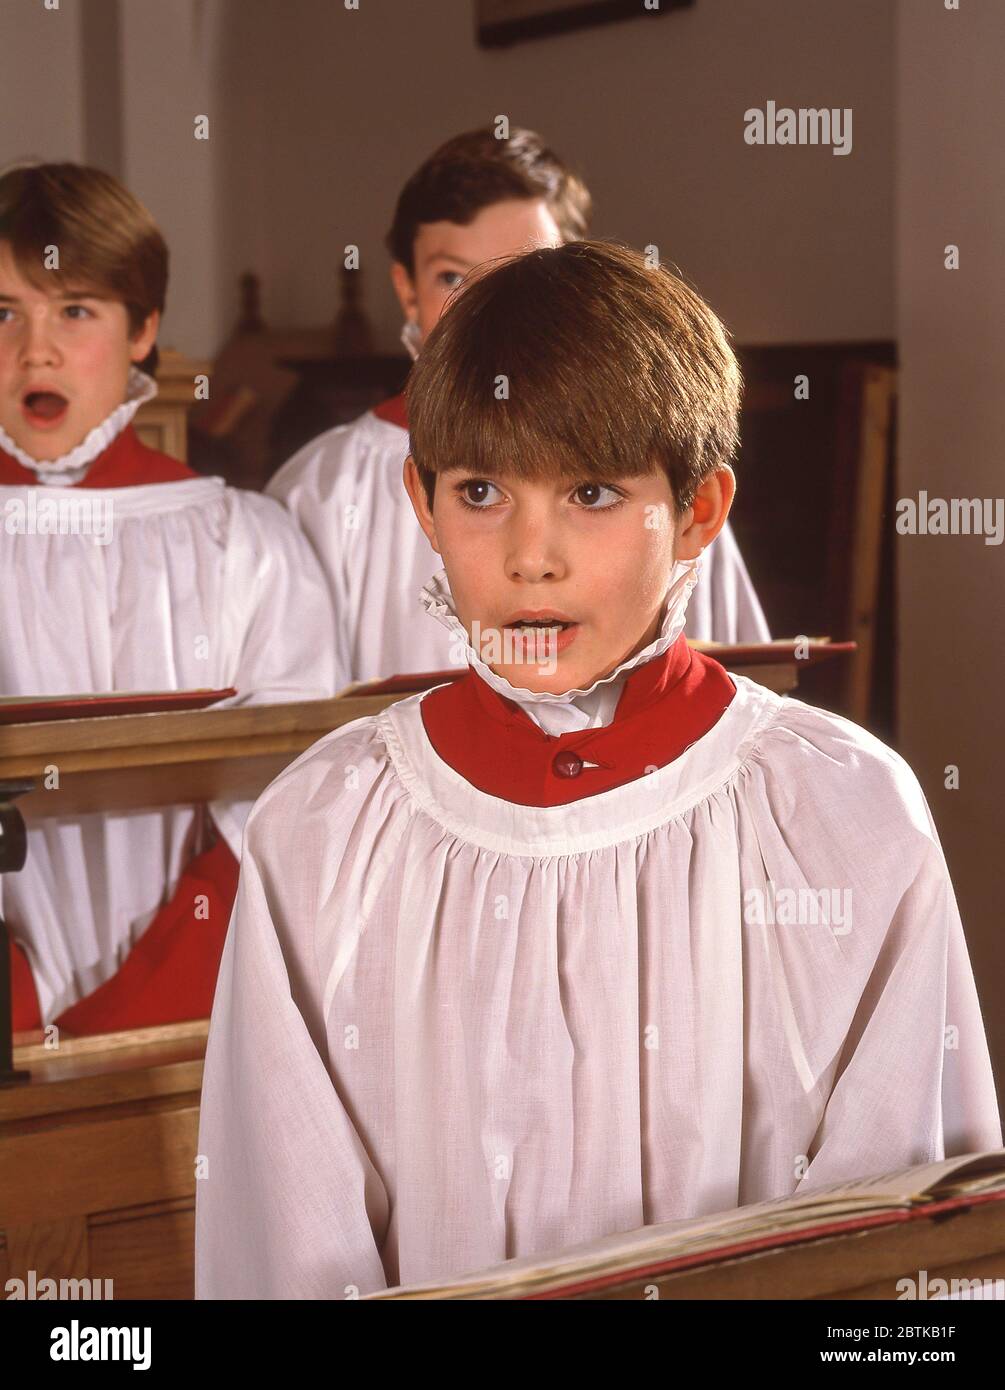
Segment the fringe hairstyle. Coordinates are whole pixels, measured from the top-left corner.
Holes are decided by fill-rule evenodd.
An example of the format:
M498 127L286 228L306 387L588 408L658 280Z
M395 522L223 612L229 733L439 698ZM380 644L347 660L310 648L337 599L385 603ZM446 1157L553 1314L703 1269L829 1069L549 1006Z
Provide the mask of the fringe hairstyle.
M665 470L679 514L692 504L697 487L720 466L728 464L737 446L741 374L722 323L698 294L665 268L651 268L641 254L616 242L581 241L511 257L477 268L458 286L412 368L407 388L411 450L432 509L436 473L460 469L491 479L509 475L527 481L559 476L606 484Z
M168 278L168 246L148 210L119 181L101 170L72 163L19 165L0 176L0 240L8 244L21 275L36 288L48 288L54 283L72 290L91 290L97 295L122 302L127 310L130 335L134 337L154 309L163 311ZM44 268L45 248L56 245L59 252L59 270ZM157 372L158 356L156 344L140 366L150 376Z
M438 148L409 179L400 194L386 244L391 255L414 277L414 246L419 225L443 220L467 226L483 208L508 199L543 199L565 241L586 236L593 204L584 182L532 131L514 126L507 139L497 139L492 129L487 127L457 135Z

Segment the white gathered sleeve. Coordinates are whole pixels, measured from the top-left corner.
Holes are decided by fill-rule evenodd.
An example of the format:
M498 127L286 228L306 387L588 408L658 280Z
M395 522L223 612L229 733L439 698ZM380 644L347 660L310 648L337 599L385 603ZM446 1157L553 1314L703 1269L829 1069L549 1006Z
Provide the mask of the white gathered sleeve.
M234 704L257 704L329 698L336 678L332 651L335 621L323 573L311 547L283 509L272 500L253 493L241 493L241 508L235 509L225 557L224 591L232 601L223 614L226 665L235 672L232 682L239 690Z
M918 868L893 914L856 1012L819 1129L809 1149L809 1162L800 1190L846 1179L854 1166L862 1173L877 1173L957 1155L1000 1149L1002 1138L994 1081L979 1002L952 885L936 838L929 842Z
M774 1100L770 1124L757 1134L756 1104L746 1114L748 1160L759 1161L770 1126L777 1168L771 1181L804 1189L1001 1146L1001 1130L990 1058L967 949L950 879L931 814L918 780L904 759L850 721L786 699L787 716L752 755L744 771L750 801L771 810L751 816L757 846L743 870L746 883L756 883L758 865L765 885L839 898L841 920L831 927L788 921L777 910L773 924L745 923L748 954L748 1037L767 1026L764 999L783 1037L795 1089L818 1117L812 1129L787 1125ZM771 1082L756 1047L748 1048L749 1100L758 1101ZM761 969L771 989L749 989Z
M337 682L334 648L334 618L326 581L311 546L276 502L252 493L240 493L242 506L235 510L225 560L224 592L232 598L221 614L221 641L225 650L225 666L235 673L229 682L239 693L216 708L326 699L334 694ZM254 800L218 800L209 804L212 817L235 857L240 859L242 834Z
M364 468L372 461L367 447L352 449L351 426L339 426L312 441L290 458L270 479L264 493L285 508L309 544L324 575L335 620L333 628L333 695L358 678L350 652L350 629L353 617L346 565L347 539L352 537L365 515L368 527L376 526L375 508L366 508L363 498L366 490L375 487L372 477L356 478L356 470L339 467L342 457ZM391 564L384 583L390 583L396 566ZM397 673L389 669L369 674L385 676Z
M200 1299L348 1299L388 1287L379 1251L390 1213L385 1188L339 1095L339 1077L330 1064L316 964L312 882L291 888L286 871L297 835L296 823L264 819L254 812L247 826L238 893L221 964L207 1050L201 1106L199 1154L203 1168L196 1192L196 1297Z

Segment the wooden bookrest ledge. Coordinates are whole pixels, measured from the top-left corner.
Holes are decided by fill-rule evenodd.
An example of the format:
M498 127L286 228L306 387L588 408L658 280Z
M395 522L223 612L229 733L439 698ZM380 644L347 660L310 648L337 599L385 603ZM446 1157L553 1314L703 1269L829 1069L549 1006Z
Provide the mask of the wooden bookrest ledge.
M334 728L384 709L409 692L393 690L372 694L352 694L325 700L232 708L13 724L0 728L0 783L28 779L34 787L17 801L27 822L50 816L213 801L254 799L297 756ZM797 687L799 667L808 663L795 660L791 643L778 642L755 647L721 649L729 668L781 694ZM854 645L814 643L811 661L846 655ZM47 772L58 769L58 785L46 786ZM696 643L718 657L716 648Z
M13 724L0 729L0 781L28 778L36 785L17 802L27 822L50 816L257 797L267 784L301 753L334 728L382 709L401 696L373 696L207 710L63 720L49 723ZM46 787L47 769L58 769L58 786Z

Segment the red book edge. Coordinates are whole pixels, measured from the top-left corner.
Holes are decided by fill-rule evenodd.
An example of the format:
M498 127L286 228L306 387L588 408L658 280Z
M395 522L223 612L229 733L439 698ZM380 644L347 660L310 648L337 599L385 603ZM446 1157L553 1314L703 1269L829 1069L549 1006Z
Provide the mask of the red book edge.
M900 1224L952 1211L962 1210L984 1203L1005 1200L1005 1189L996 1192L958 1196L905 1209L877 1212L832 1223L748 1239L712 1250L672 1258L520 1296L525 1301L564 1298L633 1282L640 1278L698 1266L718 1264L739 1256L806 1242L838 1234L862 1231L876 1227Z
M202 709L238 693L234 687L216 690L165 692L147 695L138 695L125 692L119 695L64 700L58 699L33 700L0 704L0 726L148 713L171 712Z

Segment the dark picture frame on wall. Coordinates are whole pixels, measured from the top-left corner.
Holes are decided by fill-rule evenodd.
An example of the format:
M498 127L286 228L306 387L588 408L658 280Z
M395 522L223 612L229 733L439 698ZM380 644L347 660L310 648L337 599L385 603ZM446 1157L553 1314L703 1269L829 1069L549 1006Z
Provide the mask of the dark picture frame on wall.
M648 0L653 7L648 9L646 0L475 0L477 40L482 47L501 47L525 40L557 34L580 28L627 19L652 19L671 12L692 7L696 0Z

